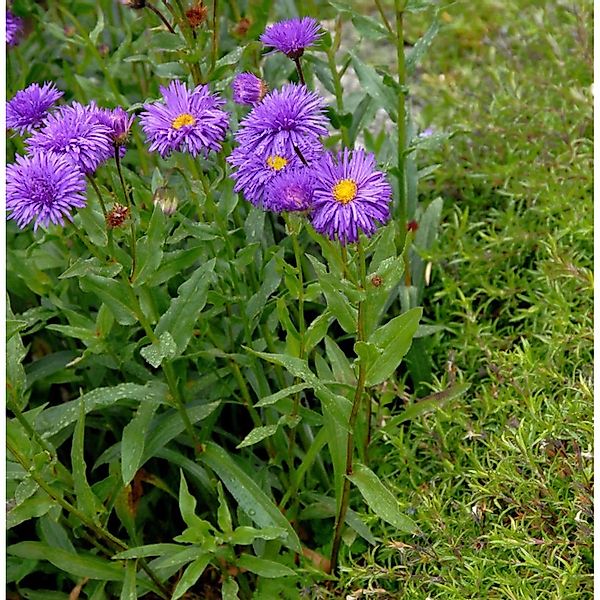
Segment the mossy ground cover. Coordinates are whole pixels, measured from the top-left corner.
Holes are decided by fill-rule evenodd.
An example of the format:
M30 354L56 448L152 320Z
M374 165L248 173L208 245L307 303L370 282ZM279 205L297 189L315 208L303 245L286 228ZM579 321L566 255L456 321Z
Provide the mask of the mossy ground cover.
M441 165L421 186L422 200L442 196L445 208L443 230L432 256L432 275L424 310L432 322L447 327L430 345L437 392L456 380L471 383L470 391L391 435L384 429L379 433L387 443L373 462L411 509L422 530L421 537L399 536L388 530L385 540L366 560L357 554L353 567L344 571L348 593L354 597L551 599L592 598L592 305L593 215L592 192L592 6L590 2L551 3L525 1L499 2L485 0L476 4L456 3L441 14L444 24L413 87L422 127L460 130L431 161Z

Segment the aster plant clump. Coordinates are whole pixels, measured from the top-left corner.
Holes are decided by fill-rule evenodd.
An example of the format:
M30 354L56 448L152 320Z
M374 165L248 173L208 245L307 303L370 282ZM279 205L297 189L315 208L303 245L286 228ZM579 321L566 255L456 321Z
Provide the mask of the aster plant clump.
M55 75L66 59L83 54L76 73L45 83L28 83L43 65L11 82L7 113L9 163L7 170L8 264L12 304L33 312L10 319L20 328L13 333L8 405L13 417L8 444L16 480L25 473L39 487L10 489L20 510L8 514L15 529L29 519L39 519L36 546L12 544L10 557L32 558L10 574L16 590L48 558L52 567L78 577L88 597L210 597L215 586L224 599L298 597L303 578L339 577L339 567L376 542L376 536L359 515L370 511L408 536L417 526L374 471L383 436L377 427L391 417L389 390L411 395L416 376L403 361L420 324L419 277L414 230L403 221L421 219L422 211L408 202L408 142L395 82L384 135L373 136L374 115L391 96L372 86L379 74L339 48L344 13L331 33L314 17L283 18L265 26L266 12L250 4L119 0L108 15L100 5L78 22L79 7L57 11L70 25L47 30L65 46L51 45L48 54ZM20 335L46 336L31 376L19 375L25 354ZM357 97L345 96L341 77L348 68L368 83ZM37 40L35 32L15 52L10 64L13 73ZM47 551L50 538L81 561L56 559ZM56 13L39 5L30 19L39 28ZM43 388L40 381L47 372L54 387Z

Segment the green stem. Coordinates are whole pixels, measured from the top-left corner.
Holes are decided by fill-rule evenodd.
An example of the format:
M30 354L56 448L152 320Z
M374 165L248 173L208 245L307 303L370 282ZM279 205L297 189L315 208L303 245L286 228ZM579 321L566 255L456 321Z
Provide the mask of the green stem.
M122 172L120 156L120 148L115 145L115 161L120 181L127 204L129 210L130 222L130 229L131 239L130 246L132 262L130 276L130 280L133 280L136 267L136 242L135 221L133 211L133 203L126 186Z
M30 439L35 440L42 449L47 452L53 462L56 464L57 472L60 471L60 475L71 485L73 480L71 474L68 470L60 461L54 447L48 443L32 425L23 414L16 404L12 399L8 399L8 407L13 413L18 421L29 435Z
M244 402L253 422L254 426L258 427L262 425L261 419L253 405L249 390L237 363L231 358L229 358L230 367L238 385L240 388Z
M195 34L185 14L185 9L181 1L182 0L175 0L179 13L179 25L188 46L190 52L194 52L195 40ZM195 86L204 83L201 69L198 63L194 62L189 64L190 72Z
M397 131L398 145L397 149L398 159L398 167L399 209L399 220L401 240L402 245L406 234L407 214L408 210L407 203L407 197L405 163L406 131L406 76L404 46L403 17L406 0L395 0L396 22L396 40L398 75L398 82L400 90L398 94L397 119Z
M37 473L28 459L23 455L19 451L15 445L8 439L6 441L8 449L14 457L29 474L42 490L46 492L51 498L65 510L81 521L84 525L94 532L99 538L103 539L117 551L124 551L129 548L124 542L96 523L90 518L62 497ZM162 596L166 600L171 597L169 592L164 585L145 562L140 561L141 566L158 588Z
M299 57L295 58L293 58L299 78L300 82L302 85L306 85L304 76Z
M103 263L104 263L106 257L102 256L95 246L90 243L83 233L75 223L74 221L71 221L71 225L77 236L82 242L90 252L90 253Z
M343 527L349 503L350 481L349 477L352 475L353 469L354 441L355 427L365 388L366 374L365 364L362 360L359 364L359 376L349 419L346 452L346 466L340 505L335 524L330 565L331 573L335 572L337 568ZM357 329L357 341L364 341L365 337L364 325L365 311L364 301L360 301L358 306ZM364 251L360 239L357 244L359 258L362 290L366 290L366 271Z
M171 362L165 361L161 366L168 384L169 390L179 412L186 429L192 440L194 447L197 452L200 450L200 444L186 409L177 384L177 379ZM121 276L127 288L133 311L147 336L152 343L158 346L160 342L146 318L130 281L125 276Z
M89 174L85 176L91 184L96 194L100 204L104 217L106 224L107 222L107 215L108 213L100 190L93 176ZM112 228L108 227L107 235L108 239L108 249L110 258L115 257L113 234Z
M381 3L381 0L375 0L375 3L380 14L382 18L382 20L385 26L392 35L396 35L384 12L383 7Z
M218 49L218 35L219 37L218 24L217 12L218 6L218 0L213 0L212 7L212 33L211 56L211 65L210 69L211 73L214 70L217 59Z
M148 2L146 2L146 7L150 9L151 11L155 13L164 24L166 26L170 33L175 34L176 32L166 18L159 9L158 9L153 5Z
M341 77L336 65L334 46L327 51L328 62L331 73L334 86L337 110L340 116L343 114L344 107L343 98L343 91L341 83ZM350 147L350 142L349 131L345 125L341 124L340 127L343 145L346 147Z
M104 200L100 190L92 175L88 174L86 176L88 180L91 184L97 196L102 209L103 214L106 221L107 213L108 215Z
M296 268L298 272L298 281L299 285L298 300L298 321L300 341L299 354L300 359L304 359L305 349L305 329L304 302L304 287L302 263L302 257L297 233L292 233L291 235L295 258ZM289 448L289 464L291 469L293 469L294 461L294 451L296 439L297 426L293 426L290 431ZM295 394L293 404L291 415L292 418L298 414L300 404L301 390ZM299 378L296 378L295 383L299 383Z

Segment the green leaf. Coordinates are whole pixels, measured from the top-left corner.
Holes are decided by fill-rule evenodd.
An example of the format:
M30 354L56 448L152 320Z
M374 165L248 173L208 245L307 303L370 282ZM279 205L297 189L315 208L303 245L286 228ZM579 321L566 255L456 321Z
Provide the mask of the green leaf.
M137 318L131 306L131 301L126 288L126 284L118 281L90 273L80 279L79 284L83 291L91 293L95 295L110 308L118 323L125 325L132 325L137 323Z
M194 326L205 305L207 297L209 285L211 281L216 261L214 258L197 269L178 289L178 296L172 300L169 308L159 321L154 332L159 338L166 330L170 333L177 346L178 356L185 350L193 333Z
M92 490L87 480L86 469L86 463L84 457L85 421L85 407L83 398L79 398L79 416L77 420L74 432L71 453L71 460L73 475L74 488L77 501L77 507L86 515L97 521L97 514L105 511L103 506Z
M59 569L76 576L111 581L123 581L124 575L122 567L107 560L80 550L76 553L72 553L59 548L49 546L40 542L26 541L7 547L7 554L27 559L45 560L49 562Z
M285 389L265 397L255 404L255 407L260 407L269 406L276 403L280 400L303 390L312 387L306 383L301 383L289 387Z
M61 279L66 279L74 277L82 277L90 273L111 278L117 275L123 268L120 263L113 263L109 264L101 263L98 258L94 257L90 258L85 258L81 257L74 261L58 278Z
M246 569L251 572L266 578L275 578L293 576L297 576L296 572L285 565L272 561L260 558L247 554L242 554L237 561L237 566L241 568Z
M98 38L104 29L105 26L104 15L102 10L99 6L97 10L98 18L97 23L92 31L90 32L89 37L90 40L93 45L96 46L98 42Z
M130 383L120 384L113 387L98 388L84 395L79 399L67 402L60 405L46 409L35 419L35 428L46 436L54 435L77 420L79 413L79 403L83 400L85 414L98 409L108 407L123 399L164 401L167 393L167 386L161 382L153 381L145 385L141 385Z
M180 35L171 33L166 31L157 31L159 32L154 32L150 39L149 45L151 49L163 51L175 51L183 49L186 47L186 42ZM145 36L144 40L148 39Z
M355 375L346 356L334 340L327 335L325 339L326 355L330 362L335 379L340 382L349 384L353 384L357 381Z
M334 318L328 310L326 310L311 322L305 333L305 350L307 354L323 339Z
M15 334L6 342L6 386L7 394L17 407L21 409L25 408L26 400L24 396L26 388L26 377L24 368L22 362L26 354L26 350L22 342L21 335ZM14 317L7 298L7 317Z
M416 67L423 57L431 45L433 40L439 31L440 23L436 17L425 33L415 44L413 48L406 58L405 65L406 63L406 70L409 75L415 71Z
M380 107L384 108L394 122L398 119L396 114L398 102L397 99L397 92L384 84L383 77L376 72L374 68L362 62L353 52L349 52L355 72L363 88L373 99Z
M326 271L325 266L313 257L308 255L317 275L323 293L326 299L329 311L338 321L343 329L348 333L355 333L357 325L357 311L351 304L348 298L340 288L339 283L335 284L335 280L331 274Z
M192 529L197 530L201 538L205 536L208 531L212 526L206 521L197 516L195 512L196 504L196 499L190 493L182 470L180 472L179 508L182 517L187 526Z
M210 442L205 445L204 452L199 455L198 459L214 471L231 494L237 501L241 509L256 523L261 527L278 527L284 529L287 534L283 541L285 545L295 551L300 552L301 548L300 542L294 530L273 502L244 470L234 462L228 453L216 444Z
M146 441L141 466L152 457L170 441L182 433L185 429L185 425L182 420L179 411L173 411L168 413L159 415L152 423L151 431ZM219 401L211 403L186 408L190 422L194 424L208 417L222 403Z
M79 228L83 230L93 246L98 246L102 248L106 247L108 243L108 239L106 229L106 223L98 201L88 196L88 203L86 207L77 210L77 214L74 220Z
M27 327L27 321L20 320L14 319L7 319L5 323L6 331L6 341L10 340L13 336L21 330Z
M171 600L176 600L184 595L186 591L194 585L203 573L209 563L211 558L211 554L205 554L195 560L187 567L177 585L171 597Z
M239 593L239 588L235 580L231 577L227 577L223 582L222 587L222 600L239 600L238 591Z
M250 348L245 348L246 350L267 361L284 367L293 375L303 380L311 387L318 387L321 385L318 379L310 369L306 360L295 357L291 357L284 354L273 354L262 352L257 352Z
M278 264L283 254L283 249L280 249L265 266L261 278L262 283L258 291L251 297L246 306L245 313L250 320L254 319L264 307L268 299L278 288L282 277L281 271L279 269Z
M48 496L46 492L40 490L31 497L26 499L10 510L6 514L6 530L14 527L32 518L38 518L43 516L55 506L55 502Z
M260 530L247 526L240 526L235 529L230 538L230 543L237 545L248 545L253 543L257 539L272 540L284 537L286 536L286 531L280 528L275 527L260 529Z
M137 600L138 596L137 594L136 575L136 561L131 560L126 562L125 573L125 577L120 597L120 600Z
M393 495L383 484L375 474L367 467L357 462L353 467L353 473L349 478L358 488L368 506L382 519L397 528L408 533L413 533L417 531L417 526L411 519L400 511L397 500Z
M128 484L132 481L140 467L143 455L149 425L157 408L157 403L145 401L140 403L138 410L133 418L123 430L121 445L121 472L124 485Z
M249 432L241 442L235 448L240 449L255 444L270 436L274 435L277 431L279 427L279 423L264 426L260 426L256 427Z
M424 398L420 399L406 407L404 411L400 414L391 419L385 427L385 431L392 431L400 424L404 422L413 420L418 417L439 408L449 401L462 395L467 392L470 387L470 384L457 384L443 391L434 393Z
M146 283L149 278L155 273L161 264L163 253L162 247L165 239L166 227L166 219L164 214L160 207L156 204L152 214L146 235L141 238L137 244L137 261L133 284L137 286Z
M229 533L232 531L232 521L231 516L225 495L220 480L217 483L217 488L219 501L219 505L217 511L217 522L222 532Z
M151 344L140 349L140 353L142 356L152 367L157 368L162 364L163 360L169 360L173 358L177 355L177 346L170 332L166 331L159 336L159 344Z
M171 555L187 547L178 544L164 543L160 543L158 544L151 544L128 549L128 550L120 552L111 557L115 560L133 559L154 556Z
M366 384L370 386L379 384L388 379L393 374L410 347L422 314L422 307L412 309L390 321L376 330L369 338L369 343L374 344L381 353L379 357L369 365L366 375Z

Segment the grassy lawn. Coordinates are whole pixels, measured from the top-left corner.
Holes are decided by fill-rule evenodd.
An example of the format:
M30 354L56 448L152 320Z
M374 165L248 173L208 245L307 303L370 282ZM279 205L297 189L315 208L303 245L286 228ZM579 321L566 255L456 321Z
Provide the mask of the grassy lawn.
M355 565L345 572L347 590L353 597L559 599L592 598L592 211L592 79L591 2L549 3L524 0L505 2L486 0L475 4L458 2L441 15L444 25L412 89L423 128L464 130L426 161L441 165L421 187L422 201L442 196L445 208L443 231L432 257L432 281L425 302L425 316L447 328L431 345L434 374L444 374L434 388L439 391L455 380L471 383L468 393L392 434L380 433L387 442L373 462L414 512L423 536L387 536L366 562L357 556Z

